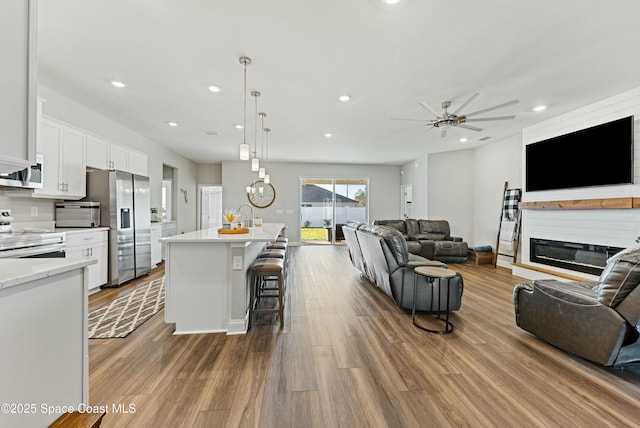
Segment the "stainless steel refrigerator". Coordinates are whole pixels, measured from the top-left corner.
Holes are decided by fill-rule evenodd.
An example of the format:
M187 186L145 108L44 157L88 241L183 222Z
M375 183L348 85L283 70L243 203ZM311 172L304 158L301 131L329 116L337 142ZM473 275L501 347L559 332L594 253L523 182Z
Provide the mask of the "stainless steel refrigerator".
M108 259L109 263L107 287L117 287L125 282L150 272L151 264L151 248L150 201L149 178L125 172L109 170L87 171L87 195L85 200L99 202L101 206L100 226L109 227Z

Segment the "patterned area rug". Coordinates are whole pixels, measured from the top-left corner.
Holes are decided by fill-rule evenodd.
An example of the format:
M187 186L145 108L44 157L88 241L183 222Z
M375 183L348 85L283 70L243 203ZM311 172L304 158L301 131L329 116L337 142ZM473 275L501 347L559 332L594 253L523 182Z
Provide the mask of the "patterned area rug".
M124 338L152 316L164 307L164 276L139 286L135 290L124 296L119 297L111 303L89 313L89 338Z

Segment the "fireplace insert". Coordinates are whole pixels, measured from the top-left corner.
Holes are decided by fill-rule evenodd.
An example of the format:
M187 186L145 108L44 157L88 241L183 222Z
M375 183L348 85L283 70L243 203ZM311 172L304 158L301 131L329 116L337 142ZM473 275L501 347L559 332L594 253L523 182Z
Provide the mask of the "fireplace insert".
M530 261L543 264L596 275L600 275L604 269L607 259L622 250L624 248L591 244L568 242L534 238L530 238Z

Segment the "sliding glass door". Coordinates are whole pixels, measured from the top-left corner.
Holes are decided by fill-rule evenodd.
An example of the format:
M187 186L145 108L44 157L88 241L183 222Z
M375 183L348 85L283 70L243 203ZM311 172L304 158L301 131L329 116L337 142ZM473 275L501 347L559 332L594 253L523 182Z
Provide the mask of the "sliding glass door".
M301 243L326 244L344 243L344 237L341 226L350 221L356 221L367 222L368 217L367 202L368 179L364 178L301 178Z

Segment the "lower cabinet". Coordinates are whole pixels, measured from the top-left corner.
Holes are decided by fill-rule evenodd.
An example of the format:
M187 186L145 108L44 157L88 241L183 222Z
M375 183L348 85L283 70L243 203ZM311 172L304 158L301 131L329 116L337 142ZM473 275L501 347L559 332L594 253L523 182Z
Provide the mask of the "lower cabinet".
M106 284L108 280L108 232L105 230L93 230L81 229L77 231L66 232L66 258L94 259L98 262L88 267L89 273L88 288L90 291L98 288L102 285Z
M151 223L151 262L152 266L159 264L162 260L162 244L161 240L162 236L162 223Z

